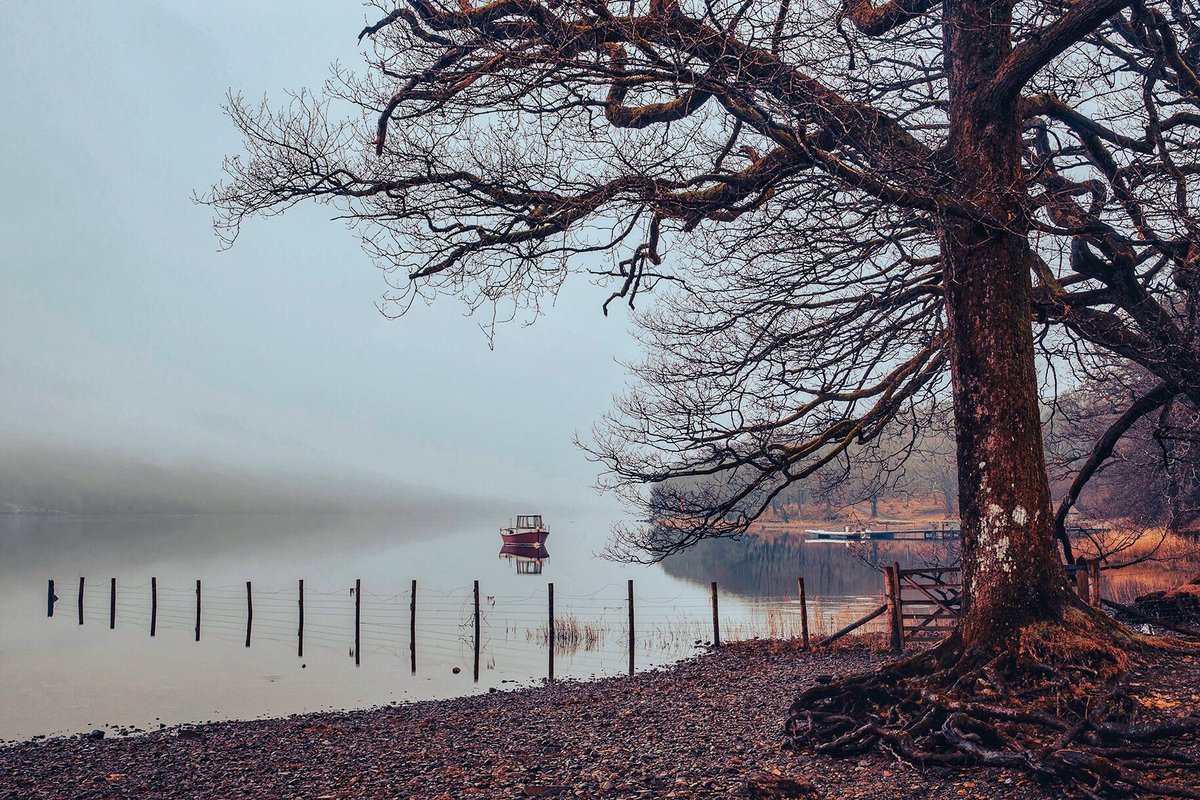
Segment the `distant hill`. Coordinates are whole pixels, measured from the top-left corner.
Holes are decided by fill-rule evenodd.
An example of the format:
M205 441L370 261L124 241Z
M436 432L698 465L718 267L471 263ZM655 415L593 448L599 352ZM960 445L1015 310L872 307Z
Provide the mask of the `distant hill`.
M502 505L498 501L458 496L429 489L390 483L375 477L256 471L200 464L178 463L157 464L124 455L24 443L0 442L0 514L85 514L114 515L230 513L332 513L356 511L435 511L446 506L490 508Z

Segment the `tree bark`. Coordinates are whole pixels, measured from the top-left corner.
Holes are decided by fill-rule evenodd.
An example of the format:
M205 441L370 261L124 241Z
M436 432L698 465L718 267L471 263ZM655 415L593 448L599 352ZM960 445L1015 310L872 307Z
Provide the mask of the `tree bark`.
M1032 286L1025 257L1028 230L1019 198L1023 193L1019 120L1014 102L996 100L985 92L1011 50L1011 3L1004 0L946 0L943 10L950 103L947 172L963 181L962 191L991 218L1010 221L1002 230L958 217L943 217L940 233L944 270L958 458L965 598L961 633L965 647L1000 645L1029 623L1060 618L1068 597L1052 538L1051 499L1043 451L1030 315Z

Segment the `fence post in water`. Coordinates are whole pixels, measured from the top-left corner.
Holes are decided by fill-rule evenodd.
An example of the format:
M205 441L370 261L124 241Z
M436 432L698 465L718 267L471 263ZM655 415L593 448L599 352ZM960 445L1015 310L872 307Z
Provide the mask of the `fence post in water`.
M298 657L303 657L304 625L304 580L299 578L298 585Z
M719 615L718 612L718 599L717 584L714 580L711 584L710 590L711 600L713 631L713 647L720 647Z
M79 580L78 599L78 625L84 625L84 597L85 579L82 575Z
M110 579L110 630L115 629L116 609L116 595L117 589L115 576Z
M245 647L249 648L251 644L251 637L253 613L251 581L246 581L247 615L247 621Z
M634 602L634 584L633 579L628 579L628 673L633 676L635 669L635 625Z
M474 649L473 672L473 678L477 682L479 678L480 650L481 642L480 595L479 580L474 580Z
M890 612L891 632L890 643L893 650L902 653L904 633L899 567L898 562L886 567L887 598Z
M48 582L47 607L48 617L53 617L54 613L54 606L57 599L55 593L54 588L55 584L54 579L49 579Z
M417 582L414 578L411 583L410 602L410 665L412 674L416 674L417 669L416 654L416 612Z
M354 592L355 598L354 627L354 643L355 663L357 667L360 664L361 656L360 614L361 608L361 579L356 579Z
M805 582L803 577L799 577L797 583L801 620L802 643L805 650L809 649L809 633L806 600Z
M156 577L151 577L151 607L150 636L153 637L156 635L157 607L157 581Z
M201 639L201 580L197 578L195 587L196 607L195 630L195 641L199 642Z
M551 581L548 585L548 644L549 648L548 661L548 676L550 681L554 681L555 677L555 623L554 600L554 585Z

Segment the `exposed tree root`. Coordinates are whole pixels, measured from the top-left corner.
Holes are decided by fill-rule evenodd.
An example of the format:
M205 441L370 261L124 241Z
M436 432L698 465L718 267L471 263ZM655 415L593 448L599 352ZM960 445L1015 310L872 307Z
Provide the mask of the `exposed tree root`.
M1138 597L1133 604L1133 611L1170 623L1181 624L1194 628L1200 621L1200 574L1186 583L1169 591L1158 591Z
M1072 607L1063 623L1044 623L1028 627L1006 645L982 652L965 650L957 633L935 648L872 673L812 687L799 696L791 708L786 731L788 747L835 755L853 755L880 747L917 764L960 766L979 765L1020 769L1072 796L1095 798L1154 796L1200 798L1200 764L1193 755L1167 745L1171 739L1192 740L1200 726L1200 716L1167 714L1127 682L1127 669L1155 646L1096 614Z

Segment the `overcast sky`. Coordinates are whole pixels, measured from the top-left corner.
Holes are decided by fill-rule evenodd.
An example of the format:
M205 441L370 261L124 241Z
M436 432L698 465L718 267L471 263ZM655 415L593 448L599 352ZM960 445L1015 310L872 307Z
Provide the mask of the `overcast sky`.
M334 60L356 65L364 9L355 2L257 0L253 2L165 3L158 2L6 4L0 42L3 173L0 267L0 439L110 451L160 464L190 463L335 474L359 473L534 504L544 501L594 503L594 469L570 443L572 432L587 430L625 381L617 361L634 355L624 313L601 317L602 291L581 280L572 284L549 315L530 328L504 327L492 352L478 326L455 301L416 310L397 322L384 319L374 307L386 286L351 234L319 208L300 209L283 218L250 223L233 251L219 253L208 210L190 199L219 179L222 156L239 151L239 139L220 108L228 89L283 101L286 89L319 88Z

